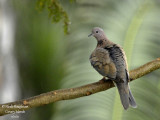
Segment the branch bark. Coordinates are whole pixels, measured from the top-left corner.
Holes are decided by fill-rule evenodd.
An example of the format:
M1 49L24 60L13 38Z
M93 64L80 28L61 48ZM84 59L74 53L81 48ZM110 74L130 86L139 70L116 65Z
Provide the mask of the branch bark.
M115 86L111 80L106 80L108 81L100 81L86 85L75 88L73 88L57 90L45 93L29 98L17 101L4 104L0 104L0 116L7 114L14 113L21 113L18 111L24 111L32 108L35 107L41 106L58 101L65 100L73 99L85 96L88 96L92 94L106 90ZM145 64L142 66L136 69L130 71L130 79L131 81L141 77L151 72L160 68L160 58L157 58L157 59Z

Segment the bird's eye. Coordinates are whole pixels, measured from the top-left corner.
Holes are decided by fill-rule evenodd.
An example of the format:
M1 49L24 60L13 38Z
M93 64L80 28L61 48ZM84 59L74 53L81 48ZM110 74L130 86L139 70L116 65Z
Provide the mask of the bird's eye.
M98 31L95 32L98 33Z

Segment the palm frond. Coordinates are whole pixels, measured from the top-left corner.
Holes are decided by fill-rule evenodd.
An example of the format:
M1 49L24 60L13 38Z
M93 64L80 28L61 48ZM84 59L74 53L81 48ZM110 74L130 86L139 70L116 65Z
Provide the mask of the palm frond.
M72 17L73 25L72 29L73 33L66 39L70 41L68 47L67 59L66 63L68 67L68 73L61 83L62 88L74 87L96 81L102 78L90 65L88 59L90 54L96 45L96 41L92 38L87 38L87 36L91 30L93 26L99 26L103 28L107 35L109 39L118 44L122 46L126 52L130 68L135 68L159 56L157 52L160 48L158 47L159 39L159 32L160 28L159 21L159 8L155 5L155 1L151 0L141 0L139 1L123 0L120 2L108 0L108 1L102 0L104 1L78 1L75 10L71 12L73 16ZM115 92L115 88L87 97L82 98L68 101L62 102L57 103L57 110L56 114L52 119L61 120L67 119L72 120L80 120L84 119L91 120L109 120L136 119L141 120L146 119L159 119L158 112L160 107L159 100L159 85L160 83L158 78L159 74L152 73L130 84L131 88L136 100L138 107L137 109L130 108L128 111L124 111L120 102L118 93Z

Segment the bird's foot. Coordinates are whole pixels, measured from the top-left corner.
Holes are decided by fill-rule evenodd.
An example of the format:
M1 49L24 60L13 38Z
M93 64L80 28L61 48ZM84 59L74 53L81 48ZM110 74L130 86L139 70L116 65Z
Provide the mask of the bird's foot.
M108 80L104 77L100 80L98 81L101 83L103 83L107 81Z

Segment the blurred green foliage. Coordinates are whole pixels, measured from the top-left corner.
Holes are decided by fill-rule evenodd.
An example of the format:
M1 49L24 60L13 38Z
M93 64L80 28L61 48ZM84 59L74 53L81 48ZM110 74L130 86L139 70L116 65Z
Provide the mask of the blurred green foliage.
M159 35L160 27L160 6L160 2L157 0L123 0L119 1L115 0L103 0L99 1L95 0L83 0L74 2L70 5L70 1L56 1L56 4L61 7L57 9L55 20L64 20L63 11L65 10L70 17L72 23L70 33L69 35L65 35L61 26L62 23L52 24L48 18L48 12L43 5L44 5L48 8L50 0L40 0L43 4L39 7L43 9L43 11L39 13L39 11L35 9L37 4L36 1L28 0L15 0L10 3L12 3L16 17L16 36L15 51L18 62L21 81L22 94L22 98L28 97L56 89L76 87L100 80L103 77L97 73L91 66L89 62L89 57L96 45L96 39L87 37L93 27L98 26L103 28L108 38L112 41L122 46L126 53L129 65L129 69L133 69L158 57L159 57L160 46L160 33ZM160 102L160 71L158 70L135 81L130 83L130 87L138 105L137 109L130 108L129 110L125 111L123 109L120 102L119 96L115 88L90 96L66 101L59 102L38 108L29 111L27 119L34 120L41 120L45 119L49 120L145 120L159 120ZM54 10L55 5L51 6L54 14Z
M63 20L64 26L63 24L64 29L64 33L68 34L69 32L69 24L70 22L68 16L66 12L63 8L58 0L38 0L37 3L37 8L41 10L45 8L47 5L47 7L49 11L49 16L52 17L52 21L56 23L62 20ZM70 1L73 2L73 0Z

